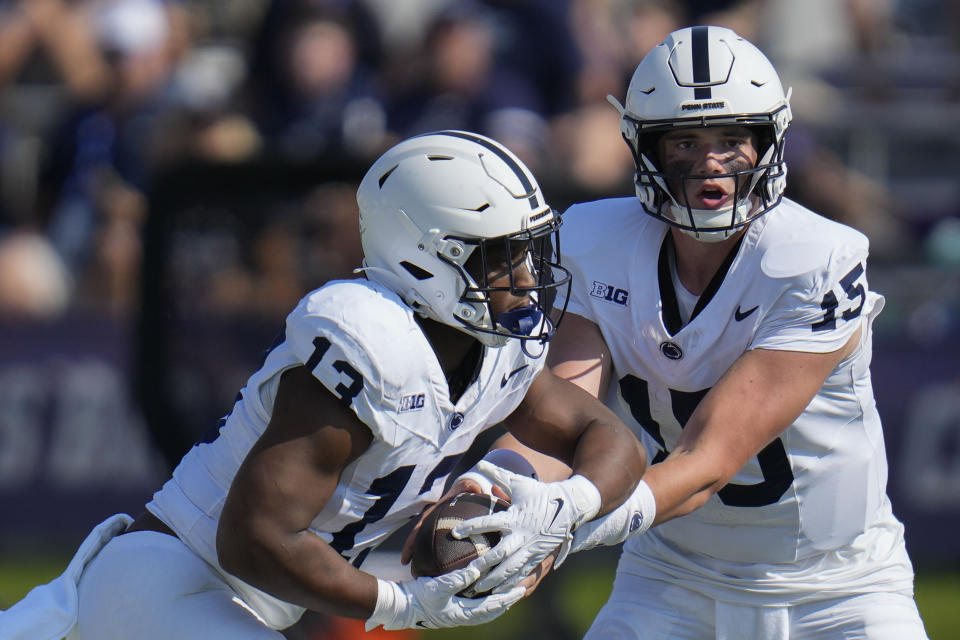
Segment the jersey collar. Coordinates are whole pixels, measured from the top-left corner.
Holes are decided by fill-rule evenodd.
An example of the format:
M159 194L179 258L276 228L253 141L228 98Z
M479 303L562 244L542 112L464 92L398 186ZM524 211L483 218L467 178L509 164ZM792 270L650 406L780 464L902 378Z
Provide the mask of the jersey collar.
M670 261L675 259L675 250L671 230L667 229L660 251L658 263L658 276L662 306L662 313L664 325L671 337L677 334L684 327L676 294L670 272ZM735 243L699 298L693 310L688 324L692 322L714 296L722 283L737 254L746 234L742 234L739 240Z

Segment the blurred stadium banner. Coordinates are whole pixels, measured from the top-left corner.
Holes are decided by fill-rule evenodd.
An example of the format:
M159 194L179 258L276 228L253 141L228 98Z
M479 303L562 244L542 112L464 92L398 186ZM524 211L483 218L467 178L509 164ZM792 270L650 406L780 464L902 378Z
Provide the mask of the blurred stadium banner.
M883 423L890 471L888 489L895 514L905 523L907 546L915 563L941 568L960 567L960 541L955 534L960 523L960 367L960 345L948 336L942 343L920 347L906 339L887 339L875 341L872 373L875 395Z
M89 527L116 511L138 511L167 474L140 413L131 398L129 328L113 318L96 316L71 316L55 322L3 323L0 327L0 511L0 551L8 552L19 546L77 545Z

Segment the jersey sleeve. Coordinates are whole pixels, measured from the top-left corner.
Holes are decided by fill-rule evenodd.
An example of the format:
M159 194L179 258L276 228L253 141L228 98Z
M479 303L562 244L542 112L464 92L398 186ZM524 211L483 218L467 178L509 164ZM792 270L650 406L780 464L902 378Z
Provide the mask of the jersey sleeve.
M582 280L582 275L571 270L573 277L573 284L570 289L569 297L566 308L566 312L583 317L596 323L596 320L593 315L593 310L589 302L586 291L580 284ZM558 301L558 306L563 304L562 299Z
M780 279L780 293L764 316L749 349L791 350L818 353L827 353L842 348L860 325L860 317L870 315L879 297L869 290L866 271L867 255L866 238L862 242L840 243L825 259L825 264L804 273Z
M395 422L389 419L396 406L396 382L383 375L382 354L377 352L377 346L364 337L370 332L359 331L337 309L307 298L287 317L286 340L296 359L309 369L324 387L355 413L360 420L370 428L375 438L384 440L395 446L402 437Z

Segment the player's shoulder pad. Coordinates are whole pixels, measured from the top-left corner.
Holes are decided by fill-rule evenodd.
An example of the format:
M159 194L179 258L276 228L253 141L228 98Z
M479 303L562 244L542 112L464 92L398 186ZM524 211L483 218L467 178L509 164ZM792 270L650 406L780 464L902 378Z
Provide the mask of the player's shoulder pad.
M821 275L854 262L865 259L869 249L868 239L864 234L850 227L823 217L788 199L784 199L780 205L761 219L763 226L757 245L762 254L760 265L765 276L776 279L807 278L817 279Z
M646 224L653 219L644 212L637 197L621 197L578 203L567 208L562 215L561 240L561 255L564 256L589 251L592 247L609 242L610 234L634 233L633 226Z
M394 292L374 282L364 279L332 281L307 295L287 318L287 340L293 342L294 350L305 363L315 351L317 339L328 341L356 371L362 375L372 400L379 398L385 401L395 399L411 378L423 378L422 363L426 362L424 355L424 338L413 318L413 312Z

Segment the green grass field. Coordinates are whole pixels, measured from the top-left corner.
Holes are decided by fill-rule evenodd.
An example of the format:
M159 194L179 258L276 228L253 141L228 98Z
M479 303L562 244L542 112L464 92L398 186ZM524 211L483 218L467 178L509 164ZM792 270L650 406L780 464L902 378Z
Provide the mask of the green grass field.
M423 634L426 640L527 640L551 635L542 635L545 621L565 630L567 637L580 638L609 593L613 572L612 560L604 556L595 563L580 562L554 575L552 590L542 589L531 598L516 605L507 615L485 626L427 632ZM917 602L931 640L953 640L960 637L960 572L918 571L915 588ZM0 609L7 607L27 593L32 586L46 582L61 573L69 558L56 554L28 556L0 554Z

